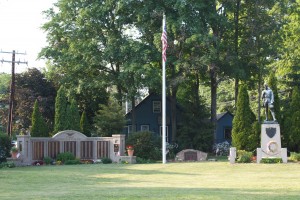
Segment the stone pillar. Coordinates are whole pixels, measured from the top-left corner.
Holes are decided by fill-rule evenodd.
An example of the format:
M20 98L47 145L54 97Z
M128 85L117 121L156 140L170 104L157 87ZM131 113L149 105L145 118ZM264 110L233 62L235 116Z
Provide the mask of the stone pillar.
M97 140L94 140L93 143L93 160L97 160Z
M82 159L81 158L81 141L79 140L77 141L76 142L76 158Z
M22 164L26 165L30 165L32 162L32 147L31 136L29 135L17 135L17 141L18 147L20 150L20 157Z
M110 157L114 162L118 162L119 160L119 156L120 156L124 155L125 147L125 135L117 134L119 135L112 135L112 139L110 143ZM120 151L116 152L115 151L115 145L117 145L119 146L118 150Z
M260 162L262 158L262 149L261 148L257 148L257 159L256 157L257 163L261 163Z
M287 159L288 161L287 156L287 148L281 148L281 156L283 163L287 163Z
M235 163L236 155L236 147L231 147L230 150L230 154L229 159L231 164L234 164Z

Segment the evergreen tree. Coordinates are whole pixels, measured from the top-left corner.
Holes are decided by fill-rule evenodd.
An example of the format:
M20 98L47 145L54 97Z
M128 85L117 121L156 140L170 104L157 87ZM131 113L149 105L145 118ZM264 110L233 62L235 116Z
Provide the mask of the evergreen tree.
M232 145L236 147L239 150L253 150L253 145L250 143L256 143L256 142L253 138L253 129L252 131L253 125L252 125L255 120L255 117L253 113L250 108L249 102L249 98L246 86L245 85L241 85L239 89L238 97L237 102L237 109L233 120L232 139Z
M300 143L300 95L298 86L293 88L292 98L289 111L285 114L286 118L284 126L285 133L284 138L288 138L288 147L290 151L294 151L298 152L300 149L299 145Z
M80 117L78 107L76 100L72 99L71 102L71 104L67 106L67 116L66 123L68 124L67 127L69 130L73 130L80 131Z
M108 105L100 105L101 109L97 112L95 117L94 118L94 127L95 125L97 135L104 137L110 136L113 134L119 134L122 130L125 124L124 113L122 109L118 103L114 100L110 99Z
M80 123L80 131L84 134L89 137L91 136L90 129L90 125L87 118L86 113L84 110L81 116Z
M55 102L55 118L54 123L55 121L54 128L54 133L56 133L60 131L66 130L67 128L66 120L67 102L65 91L63 87L61 86L57 93L56 99Z
M212 124L208 121L209 117L209 111L206 107L199 95L199 81L188 80L180 90L179 98L180 102L184 109L179 109L184 113L182 113L179 125L178 136L178 140L179 150L188 148L201 150L206 152L211 150L211 147L213 143L213 136L212 132L213 128ZM200 80L197 77L196 80Z
M34 106L32 116L32 121L31 136L34 137L48 137L49 135L49 131L47 126L39 110L38 101L36 100L34 104Z

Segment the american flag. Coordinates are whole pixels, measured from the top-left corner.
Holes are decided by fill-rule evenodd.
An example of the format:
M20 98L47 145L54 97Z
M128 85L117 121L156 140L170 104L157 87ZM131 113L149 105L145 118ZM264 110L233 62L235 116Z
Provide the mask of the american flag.
M161 39L162 41L162 56L163 62L166 62L166 52L168 44L167 43L167 35L166 20L164 15L163 22L163 27Z

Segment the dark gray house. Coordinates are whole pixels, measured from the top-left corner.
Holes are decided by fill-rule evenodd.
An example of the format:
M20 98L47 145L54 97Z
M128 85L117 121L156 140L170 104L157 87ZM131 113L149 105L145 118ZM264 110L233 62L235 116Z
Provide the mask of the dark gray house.
M136 131L150 131L160 136L162 135L162 106L161 95L150 94L135 107L135 123ZM217 122L216 137L214 141L216 143L218 143L226 141L231 142L231 135L233 115L229 112L225 112L217 115ZM166 133L166 142L171 141L172 136L171 111L171 103L169 97L166 100L166 124L167 128ZM133 131L132 116L132 110L125 115L126 121L126 126L124 127L123 134L129 135ZM177 125L180 118L181 113L178 105L177 110Z

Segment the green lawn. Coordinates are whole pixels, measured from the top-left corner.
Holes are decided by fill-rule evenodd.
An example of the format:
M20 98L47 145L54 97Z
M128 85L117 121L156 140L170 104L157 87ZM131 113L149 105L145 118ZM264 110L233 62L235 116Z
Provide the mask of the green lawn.
M59 166L37 166L0 169L0 199L84 199L168 199L231 199L300 199L300 166L298 163L280 164L236 164L232 165L227 162L202 162L200 163L179 163L157 164L137 164L133 165L119 164L106 164Z

